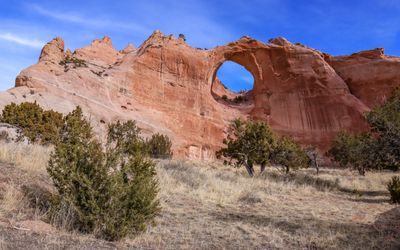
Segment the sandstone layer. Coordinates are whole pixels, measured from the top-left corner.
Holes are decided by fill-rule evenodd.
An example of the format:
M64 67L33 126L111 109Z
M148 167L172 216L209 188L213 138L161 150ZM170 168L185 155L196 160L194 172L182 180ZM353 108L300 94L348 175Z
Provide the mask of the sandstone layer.
M267 44L245 36L234 42L208 50L192 48L182 39L164 35L157 30L137 49L130 44L120 52L115 49L110 38L96 39L88 46L72 52L64 49L64 41L58 37L44 46L38 63L24 70L16 77L16 87L0 94L0 107L12 102L35 101L46 108L51 108L64 113L71 111L76 105L80 105L101 134L107 123L118 119L122 120L135 119L146 135L156 132L167 134L172 140L175 157L206 160L213 159L215 150L221 147L229 121L238 117L262 120L268 123L279 135L290 135L303 144L314 144L324 150L328 148L333 137L341 130L361 131L367 128L361 114L383 101L396 86L400 86L400 58L385 56L382 49L361 52L348 56L331 56L299 44L293 44L282 38L273 39ZM254 88L247 95L247 101L238 104L221 99L224 94L231 99L238 95L224 88L216 76L217 69L228 59L245 67L254 76Z

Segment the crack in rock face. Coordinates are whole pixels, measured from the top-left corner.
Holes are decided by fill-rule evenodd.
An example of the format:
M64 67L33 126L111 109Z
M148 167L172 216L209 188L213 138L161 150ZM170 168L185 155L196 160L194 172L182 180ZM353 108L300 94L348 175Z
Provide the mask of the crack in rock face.
M383 48L356 53L349 56L332 56L300 44L293 44L282 38L271 39L267 44L248 37L208 50L190 47L183 39L163 35L160 31L156 31L137 49L131 44L121 51L115 49L110 38L96 39L88 46L72 52L64 49L64 41L58 37L44 46L38 63L22 71L16 78L16 87L0 94L0 108L12 102L36 101L45 108L67 113L77 105L81 106L100 135L106 131L106 124L111 121L133 119L142 127L145 136L157 132L165 134L171 138L175 157L208 160L214 159L214 152L220 148L229 122L236 118L254 119L267 122L278 135L289 135L302 144L314 144L324 151L328 148L334 136L341 130L360 131L367 129L362 114L385 100L396 87L400 86L400 57L384 56ZM238 62L254 76L254 88L241 96L246 101L232 102L239 95L224 88L216 75L219 68L226 61ZM227 100L221 99L226 94Z

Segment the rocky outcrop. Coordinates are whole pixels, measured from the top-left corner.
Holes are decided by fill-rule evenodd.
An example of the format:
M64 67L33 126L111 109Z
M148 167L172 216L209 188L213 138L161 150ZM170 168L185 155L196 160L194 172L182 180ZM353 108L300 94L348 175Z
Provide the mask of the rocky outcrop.
M122 50L119 52L122 54L127 54L135 51L135 48L132 43L128 43L127 47L126 47Z
M91 45L73 52L64 52L62 39L56 39L46 45L38 63L21 72L16 81L16 88L0 94L0 106L11 102L36 101L46 108L52 108L65 113L73 109L75 105L81 105L100 134L105 130L105 123L118 119L135 119L146 135L156 132L165 133L173 140L175 157L197 159L213 159L215 150L221 146L229 121L238 117L262 120L270 124L279 135L290 135L303 144L314 144L325 150L337 132L343 129L357 131L367 129L361 114L382 101L395 86L399 86L400 69L399 58L385 56L381 50L357 53L347 57L334 57L299 44L292 44L283 38L273 39L267 44L245 36L234 42L208 50L191 48L183 39L163 35L160 31L156 31L137 49L130 45L118 53L108 37L93 41ZM223 95L232 100L237 94L225 89L216 76L217 69L228 59L244 66L254 76L254 89L247 94L246 102L238 103L222 100ZM66 56L73 59L65 61Z
M383 48L377 48L377 49L355 53L349 56L336 56L338 57L327 56L326 59L340 77L345 81L353 95L361 100L366 105L370 108L385 101L396 87L400 86L400 57L385 56Z
M59 37L57 37L45 45L42 50L39 59L40 62L48 61L49 62L58 62L64 59L64 41Z
M121 54L113 47L111 39L107 35L101 39L96 39L88 46L77 50L72 54L78 58L83 59L96 65L101 66L107 66L116 63L121 56Z

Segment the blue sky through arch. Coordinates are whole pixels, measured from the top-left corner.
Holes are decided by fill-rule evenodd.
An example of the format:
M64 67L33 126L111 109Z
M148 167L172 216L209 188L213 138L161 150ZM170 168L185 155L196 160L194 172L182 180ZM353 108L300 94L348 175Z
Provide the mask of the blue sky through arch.
M241 65L231 61L225 61L217 71L217 76L222 83L229 89L234 92L238 92L241 90L245 90L247 91L253 89L254 79L252 74L248 71Z

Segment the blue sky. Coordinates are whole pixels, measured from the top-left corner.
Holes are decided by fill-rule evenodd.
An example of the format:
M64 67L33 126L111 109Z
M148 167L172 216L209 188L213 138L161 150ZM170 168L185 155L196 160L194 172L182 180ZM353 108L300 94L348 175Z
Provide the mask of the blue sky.
M56 36L64 37L67 48L74 49L87 45L95 38L109 35L117 49L122 49L129 41L138 47L156 28L167 34L185 34L188 43L194 47L211 48L237 39L246 34L264 42L273 37L282 36L293 42L299 42L334 55L348 54L356 51L379 47L384 47L389 55L400 55L400 1L396 0L307 0L250 0L244 1L222 0L150 1L134 1L70 0L66 1L42 0L36 1L0 0L0 90L8 89L14 85L15 76L23 69L32 64L36 63L42 46ZM251 79L240 71L234 70L232 66L227 66L219 75L226 84L237 90L251 84ZM241 83L241 79L250 79Z

